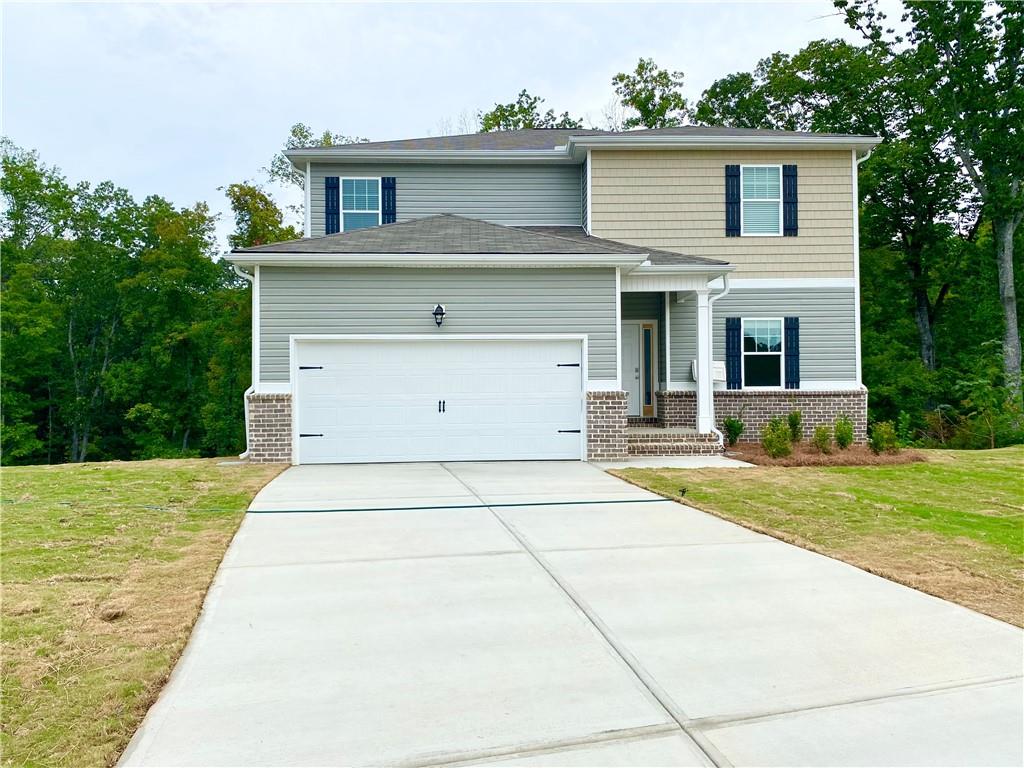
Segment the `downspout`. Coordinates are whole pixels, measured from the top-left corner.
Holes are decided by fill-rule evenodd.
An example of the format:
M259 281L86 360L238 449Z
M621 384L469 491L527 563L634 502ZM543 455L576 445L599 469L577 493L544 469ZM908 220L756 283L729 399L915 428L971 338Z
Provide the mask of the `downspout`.
M713 322L714 310L713 306L715 302L729 294L730 288L729 276L727 273L722 275L724 287L722 291L714 295L709 297L708 301L710 310L709 312L711 322L708 323L708 332L712 337L709 341L708 348L711 352L712 358L712 392L711 401L712 423L712 431L717 437L718 446L724 451L725 443L724 435L714 425L714 406L713 341Z
M254 384L250 384L243 394L246 446L244 451L239 455L239 459L244 460L248 458L249 454L249 396L254 393L255 389ZM251 286L254 282L254 276L240 269L237 265L232 264L232 268L235 274L247 280Z
M852 202L853 216L853 245L855 292L855 309L856 379L859 386L863 389L861 332L860 270L859 212L859 166L871 157L875 147L871 147L863 157L857 159L854 149L854 163L852 175L852 190L853 198Z

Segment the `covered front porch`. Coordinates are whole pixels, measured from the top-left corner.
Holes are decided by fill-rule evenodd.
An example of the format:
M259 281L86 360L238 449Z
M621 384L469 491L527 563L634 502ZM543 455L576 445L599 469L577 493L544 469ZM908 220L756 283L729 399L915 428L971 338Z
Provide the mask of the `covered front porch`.
M724 385L724 362L715 363L712 358L712 315L714 300L728 292L727 277L722 273L683 271L676 269L659 275L625 276L622 281L619 300L619 373L622 391L626 394L628 445L632 455L686 452L705 452L710 442L720 448L720 435L715 428L713 395L716 378Z

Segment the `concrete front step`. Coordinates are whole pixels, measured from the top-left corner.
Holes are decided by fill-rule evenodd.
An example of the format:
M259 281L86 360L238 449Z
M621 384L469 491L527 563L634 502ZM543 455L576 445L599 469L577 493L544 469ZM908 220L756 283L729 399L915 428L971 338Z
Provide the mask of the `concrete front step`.
M632 456L653 456L658 455L675 456L698 455L716 455L723 452L714 433L700 434L692 430L656 428L630 428L627 433L627 453Z

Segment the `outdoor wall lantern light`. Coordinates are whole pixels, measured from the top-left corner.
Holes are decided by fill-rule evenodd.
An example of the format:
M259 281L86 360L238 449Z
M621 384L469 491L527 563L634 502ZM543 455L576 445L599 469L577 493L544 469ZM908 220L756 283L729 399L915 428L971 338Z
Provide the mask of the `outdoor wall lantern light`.
M438 303L433 310L432 313L437 326L440 327L446 314L446 311L444 306Z

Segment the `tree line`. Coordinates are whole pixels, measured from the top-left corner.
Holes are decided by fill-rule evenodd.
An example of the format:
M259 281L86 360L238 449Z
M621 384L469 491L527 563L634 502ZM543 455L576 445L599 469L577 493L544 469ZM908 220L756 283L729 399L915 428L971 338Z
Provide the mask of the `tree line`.
M884 140L860 169L863 366L871 418L897 421L904 440L982 448L1022 440L1019 297L1023 283L1020 262L1024 172L1024 6L1010 3L907 2L897 33L872 0L834 0L848 24L863 34L862 45L821 39L794 53L775 53L749 72L731 73L713 83L693 105L683 95L684 74L641 58L634 70L612 77L613 102L599 127L615 130L700 124L880 135ZM250 382L250 288L218 255L214 235L215 219L204 202L180 209L156 194L139 201L109 182L73 184L35 153L3 141L0 289L0 439L4 464L231 454L245 445L242 394ZM294 211L280 209L266 184L302 185L304 180L279 152L263 171L265 180L232 183L223 188L233 212L232 248L298 238ZM584 120L544 107L544 101L523 89L514 100L475 115L476 130L584 126ZM286 139L285 149L365 140L297 124Z

